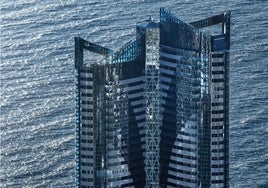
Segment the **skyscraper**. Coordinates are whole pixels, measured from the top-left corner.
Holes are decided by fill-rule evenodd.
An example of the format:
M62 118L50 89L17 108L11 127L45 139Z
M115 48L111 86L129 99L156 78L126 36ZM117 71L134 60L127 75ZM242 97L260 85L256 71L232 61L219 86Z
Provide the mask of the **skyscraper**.
M75 37L75 64L77 77L76 118L76 187L145 187L150 188L157 187L229 187L229 59L230 37L230 13L225 13L187 24L180 20L166 9L160 8L160 23L150 19L138 24L135 38L116 51L91 43L79 37ZM84 54L88 51L102 55L102 60L94 62L84 60ZM205 27L221 24L221 31L214 35L206 33Z

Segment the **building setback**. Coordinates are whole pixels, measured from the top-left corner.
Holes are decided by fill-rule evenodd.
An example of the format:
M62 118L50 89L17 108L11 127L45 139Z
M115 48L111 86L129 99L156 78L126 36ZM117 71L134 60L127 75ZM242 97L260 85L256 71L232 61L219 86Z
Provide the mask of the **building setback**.
M225 13L187 24L180 20L166 9L160 8L160 22L156 22L150 19L138 24L135 38L116 51L91 43L79 37L75 37L75 64L77 80L76 105L76 187L90 187L138 187L156 188L161 187L229 187L229 59L230 37L230 12ZM86 50L104 56L101 62L86 62L83 57ZM203 28L218 24L222 24L221 31L216 35L210 35L205 33Z

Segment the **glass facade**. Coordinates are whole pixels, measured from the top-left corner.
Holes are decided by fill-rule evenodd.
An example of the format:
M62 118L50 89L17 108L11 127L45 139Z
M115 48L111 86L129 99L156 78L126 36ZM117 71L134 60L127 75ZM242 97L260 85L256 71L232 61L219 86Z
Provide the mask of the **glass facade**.
M76 187L145 187L149 188L158 187L229 187L229 59L230 37L230 13L224 13L188 24L180 20L166 9L160 8L160 23L150 20L137 24L137 36L117 51L112 50L89 42L79 37L75 37L75 63L77 80L76 111ZM202 28L208 27L217 24L222 24L222 31L217 35L212 36L205 33ZM84 54L88 51L102 55L103 59L96 59L96 62L84 62Z

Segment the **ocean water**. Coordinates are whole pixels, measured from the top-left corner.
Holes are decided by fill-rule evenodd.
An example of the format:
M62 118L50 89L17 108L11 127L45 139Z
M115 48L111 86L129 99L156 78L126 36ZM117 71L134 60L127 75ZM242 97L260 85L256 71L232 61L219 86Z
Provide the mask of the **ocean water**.
M0 5L1 45L1 61L0 66L1 74L1 126L0 187L74 187L75 175L75 103L74 36L78 35L90 41L115 49L119 47L135 36L135 23L147 19L151 16L158 19L160 6L168 8L181 19L189 22L210 16L229 9L232 14L231 60L230 133L230 186L235 188L250 187L268 187L268 15L268 0L206 0L202 1L188 0L177 1L173 0L162 1L158 0L124 0L120 1L104 0L63 0L59 1L49 0L2 0Z

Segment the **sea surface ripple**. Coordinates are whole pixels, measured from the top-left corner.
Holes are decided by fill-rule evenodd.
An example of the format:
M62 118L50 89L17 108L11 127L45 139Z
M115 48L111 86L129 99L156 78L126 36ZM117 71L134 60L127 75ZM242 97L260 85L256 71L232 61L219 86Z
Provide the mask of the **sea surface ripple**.
M159 7L165 7L169 9L180 18L188 22L230 10L232 15L231 51L230 142L230 185L235 188L250 187L268 187L268 81L268 0L239 0L235 1L227 0L206 0L202 1L188 0L177 1L173 0L162 1L158 0L124 0L120 1L102 0L98 1L74 0L41 0L18 1L2 0L0 5L1 33L1 88L0 92L1 96L1 152L0 187L74 187L75 175L75 91L74 62L74 36L80 36L86 39L111 48L116 49L135 36L135 28L136 22L147 19L151 16L159 20Z

